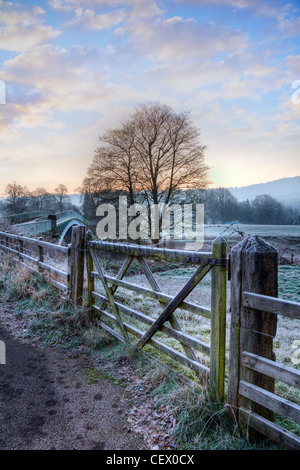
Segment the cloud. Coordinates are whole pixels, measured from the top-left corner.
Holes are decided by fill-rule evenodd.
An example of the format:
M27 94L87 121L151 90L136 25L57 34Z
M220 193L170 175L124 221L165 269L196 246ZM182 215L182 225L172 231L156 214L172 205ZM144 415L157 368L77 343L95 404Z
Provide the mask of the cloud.
M18 110L20 115L16 121L16 129L30 128L34 129L35 128L44 128L56 130L62 130L67 126L63 122L57 121L52 122L51 116L47 115L47 114L43 108L28 106Z
M46 128L59 131L77 121L83 125L85 118L84 113L93 112L100 114L110 113L114 108L114 114L118 114L117 108L121 109L124 104L146 99L146 94L136 89L128 80L118 84L111 79L106 69L104 60L106 52L99 48L85 48L74 46L69 49L56 47L48 44L39 46L24 52L11 59L5 61L1 77L7 83L12 91L7 105L3 108L6 124L18 130L32 128ZM55 115L56 111L64 114L58 120ZM74 112L78 113L82 118L77 117Z
M0 48L7 51L20 52L25 51L37 45L58 37L62 32L50 26L44 24L44 19L43 19L45 11L41 7L32 6L25 8L16 8L16 6L11 3L5 3L1 12L0 21L1 30L0 35Z
M101 49L85 49L74 45L71 49L59 48L48 44L40 46L25 52L5 62L2 77L7 83L21 84L30 86L31 90L35 90L35 94L40 102L47 101L48 105L58 109L70 109L70 103L73 99L76 108L75 102L81 97L81 106L87 99L94 101L96 91L101 89L101 84L106 74L96 67L91 65L101 57ZM29 95L26 100L31 101L31 96ZM18 102L18 96L15 101Z
M142 1L128 2L129 6L131 6L131 9L127 15L126 21L132 22L143 19L162 15L163 11L158 7L155 1L151 0L146 0Z
M280 0L272 0L272 2L269 0L189 0L189 3L194 4L200 6L214 5L218 7L226 5L230 6L239 10L247 9L251 9L255 14L265 16L277 16L279 11L285 11L290 9L291 5L290 3L283 2ZM184 3L186 0L173 0L177 3Z
M84 25L93 29L103 29L99 27L102 23L106 24L114 21L112 25L117 21L118 17L126 15L126 21L131 22L143 18L147 18L162 14L162 11L154 0L70 0L50 0L49 5L54 9L60 11L67 12L74 11L76 16L70 21L79 25ZM97 15L95 11L100 7L102 12L104 8L108 9L106 13L99 14ZM122 7L122 10L113 10L118 7Z
M299 137L300 133L300 102L293 102L293 95L296 90L290 87L288 94L282 100L278 109L278 113L273 116L272 120L280 124L284 123L284 124L288 125L290 130L294 129ZM297 90L297 96L299 100L300 94L299 86Z
M285 37L288 37L299 36L300 26L300 17L294 18L288 18L281 17L279 21L278 26L279 30L283 33Z
M53 116L55 111L69 112L76 110L84 111L90 109L95 109L99 93L104 94L103 82L105 75L100 69L90 67L101 54L101 50L86 50L75 46L68 50L47 44L38 46L32 49L23 52L9 60L5 61L1 77L7 84L10 91L7 99L7 103L3 108L3 114L7 125L19 130L25 128L46 128L60 131L66 124Z
M125 13L124 10L114 10L104 14L97 14L92 10L88 9L84 10L81 8L75 9L76 17L69 21L67 25L80 26L89 29L93 30L97 30L108 29L120 23L124 18Z
M290 37L299 35L300 23L300 19L296 12L295 6L298 2L288 2L284 0L257 0L189 0L189 3L193 4L199 7L204 6L219 9L221 8L232 7L232 13L242 15L251 15L254 17L260 18L268 22L272 25L272 29L280 32L281 37ZM172 0L176 3L183 4L186 0Z
M193 108L193 97L200 96L206 102L213 102L217 100L227 101L246 98L255 102L263 101L265 95L273 91L280 91L283 86L288 83L290 74L287 64L282 61L276 63L268 64L268 59L263 51L256 51L250 46L248 50L225 53L216 60L194 56L166 62L161 64L156 62L154 67L144 71L142 80L147 83L154 82L158 83L171 93L178 94L184 94L186 100L191 96L191 104Z
M291 78L294 80L296 79L300 79L300 55L288 55L285 60L286 65L290 70L291 74Z
M247 35L240 31L230 29L225 26L198 22L193 19L184 19L178 16L161 20L151 22L143 21L139 21L131 25L119 29L119 34L129 34L132 46L150 60L163 62L176 61L193 57L203 58L208 57L212 58L223 51L227 54L234 51L247 49L248 41Z
M73 3L74 2L69 2L62 0L49 0L49 6L55 10L62 11L66 12L73 11L75 7Z
M0 143L7 142L17 142L20 136L20 133L4 120L0 119ZM3 149L1 146L1 160L6 157L5 156L5 152L4 154Z

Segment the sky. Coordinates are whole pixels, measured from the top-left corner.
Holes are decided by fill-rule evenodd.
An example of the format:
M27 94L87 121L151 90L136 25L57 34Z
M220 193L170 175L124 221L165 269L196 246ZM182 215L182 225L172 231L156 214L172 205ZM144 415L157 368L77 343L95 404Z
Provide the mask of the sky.
M106 129L119 126L141 102L156 101L170 105L175 112L189 111L193 124L201 130L201 144L206 145L205 162L210 168L211 187L238 187L300 175L300 0L110 0L46 0L37 2L0 0L0 196L4 194L6 185L14 181L33 190L41 186L51 192L60 184L65 184L71 194L80 186L99 144L99 137Z

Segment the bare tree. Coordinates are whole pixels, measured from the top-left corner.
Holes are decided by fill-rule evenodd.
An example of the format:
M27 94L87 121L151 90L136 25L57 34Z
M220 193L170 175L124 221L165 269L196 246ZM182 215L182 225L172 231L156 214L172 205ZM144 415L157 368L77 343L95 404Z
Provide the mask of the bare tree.
M278 201L274 198L266 194L261 195L257 195L251 203L254 220L259 223L268 224L279 224L284 223L285 216L284 209L283 205Z
M238 218L239 212L239 207L237 198L231 193L229 189L222 187L208 190L206 200L206 213L207 219L214 223L224 223Z
M60 184L56 189L55 187L55 192L57 200L58 200L60 211L61 212L64 210L65 206L66 203L69 202L68 190L66 186L62 184Z
M204 162L204 152L206 147L200 144L200 131L192 124L188 112L175 113L169 106L156 103L148 103L140 106L131 118L135 131L134 145L136 158L136 164L139 169L139 182L145 198L155 204L163 203L169 204L174 191L182 189L207 187L208 183L207 177L209 168Z
M43 210L45 207L45 201L48 194L45 188L41 187L37 187L31 194L31 205L35 211L36 210L39 211L39 210Z
M149 102L139 106L119 128L109 129L99 137L101 144L96 150L93 161L88 169L87 182L100 190L123 191L128 194L130 203L142 202L147 203L149 207L153 204L161 205L170 203L175 192L180 190L192 188L202 189L208 187L208 173L209 167L205 164L204 157L205 146L200 143L200 130L193 125L188 112L175 112L167 105L155 102Z
M128 191L132 204L134 200L134 193L142 191L146 200L150 198L152 203L169 202L174 190L207 187L208 183L207 177L209 168L204 161L204 152L206 147L200 144L200 132L192 123L188 112L175 113L169 106L152 102L140 105L128 120L124 122L120 128L107 130L99 139L104 145L97 148L94 159L89 169L90 176L99 180L107 180L114 189L122 189Z
M134 142L135 136L135 129L132 122L125 122L121 128L107 130L99 139L104 145L96 149L94 160L89 169L88 173L92 180L94 185L98 186L99 189L107 191L112 190L121 190L126 191L129 195L131 205L135 202L134 192L142 188L139 183L137 161Z
M4 208L6 213L15 214L20 213L26 210L27 200L30 194L28 188L15 182L6 185L5 191L6 199Z

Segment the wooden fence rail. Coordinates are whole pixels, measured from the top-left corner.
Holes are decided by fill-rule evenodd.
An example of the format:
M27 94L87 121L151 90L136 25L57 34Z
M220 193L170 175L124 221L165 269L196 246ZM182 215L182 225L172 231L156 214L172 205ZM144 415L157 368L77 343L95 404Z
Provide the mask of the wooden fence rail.
M300 320L299 303L282 299L277 298L273 298L269 296L261 295L247 292L243 292L243 302L246 307L251 308L258 309L267 312L272 313L279 314Z
M46 251L49 259L53 264L57 263L56 258L58 254L60 258L67 260L68 252L68 248L46 242L41 239L34 239L5 232L0 232L0 249L15 256L15 259L22 262L29 269L45 275L49 281L49 283L63 292L66 293L68 289L68 272L62 270L45 262L45 255Z
M82 250L85 230L85 226L77 226L73 228L72 241L70 245L66 247L50 243L45 241L41 238L36 239L10 233L6 232L0 232L0 250L15 256L15 260L19 261L29 269L45 276L50 284L61 291L65 296L69 298L77 304L80 304L82 299L83 283L84 253ZM60 263L64 265L65 271L54 266ZM45 259L47 256L47 263Z

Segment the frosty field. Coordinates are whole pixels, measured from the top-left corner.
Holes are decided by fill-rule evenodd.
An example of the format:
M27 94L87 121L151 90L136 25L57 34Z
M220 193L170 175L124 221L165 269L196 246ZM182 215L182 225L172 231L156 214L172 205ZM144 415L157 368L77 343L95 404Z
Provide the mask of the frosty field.
M278 315L277 333L274 339L274 349L277 361L292 367L299 367L300 361L300 334L299 321L283 317ZM155 279L163 292L174 296L191 276L196 268L191 266L175 266L171 269L154 272ZM134 293L120 287L115 294L116 300L135 310L155 319L161 313L162 308L157 300L147 298L140 294ZM210 344L210 320L201 316L183 310L177 309L176 316L183 331L195 337L206 344ZM300 266L288 265L279 267L279 297L289 300L300 302ZM210 308L211 292L210 293L211 276L209 272L185 300L199 305ZM149 284L144 274L138 270L123 278L128 282L148 288ZM228 360L230 320L230 280L227 287L227 326L226 330L227 356ZM179 343L171 338L167 337L162 333L158 332L155 337L165 344L177 350L182 351ZM124 315L124 320L144 332L149 328L140 322ZM201 353L196 352L200 362L209 365L209 357ZM162 357L152 347L149 354ZM104 291L97 281L97 291ZM163 362L171 363L169 359L163 356ZM153 271L155 263L150 263Z
M213 238L217 236L223 232L223 236L227 237L236 230L243 232L245 236L254 234L258 235L262 237L266 236L269 237L280 237L289 236L300 237L300 225L266 225L238 224L234 223L233 225L228 224L210 225L205 226L204 230L205 234L205 239L209 239Z
M220 235L227 241L228 251L236 244L242 241L246 236L257 235L275 247L279 253L281 263L283 258L289 261L293 260L293 263L300 265L300 225L248 225L232 223L233 224L224 224L208 225L204 226L204 243L200 242L190 241L180 245L180 247L189 250L210 251L213 240ZM173 242L174 248L177 244Z
M279 250L280 263L278 269L278 297L288 300L300 302L300 225L257 225L224 224L220 225L205 226L205 247L199 247L193 242L184 244L186 249L191 250L210 251L212 241L220 234L228 241L228 254L232 246L242 241L245 236L254 234L260 236ZM277 334L274 344L277 360L286 364L296 366L300 363L300 326L298 321L278 316ZM149 264L159 286L164 293L174 296L191 276L196 267L175 265L171 267L168 263L160 268L157 262ZM210 320L190 313L177 308L176 315L184 331L207 343L210 341ZM156 319L162 309L157 301L138 295L123 289L119 289L116 293L120 299L133 309L140 311ZM186 300L209 308L211 298L210 286L211 276L209 272L200 283L192 292ZM133 283L145 287L150 287L144 274L138 269L132 270L128 280ZM230 281L228 281L227 290L227 345L229 341L230 315ZM160 339L176 348L180 346L159 333ZM169 247L179 248L185 248L180 244L175 243ZM135 325L142 330L147 327L139 322ZM106 267L110 270L112 260L110 258ZM292 256L294 263L290 264Z

